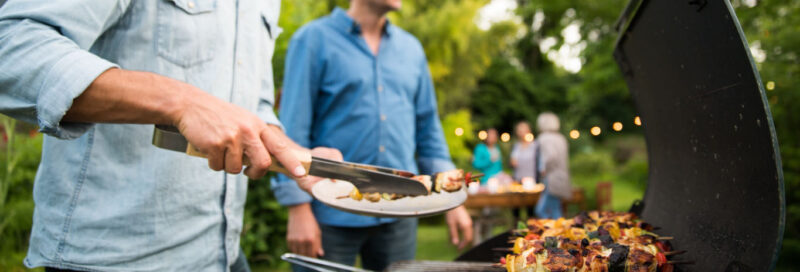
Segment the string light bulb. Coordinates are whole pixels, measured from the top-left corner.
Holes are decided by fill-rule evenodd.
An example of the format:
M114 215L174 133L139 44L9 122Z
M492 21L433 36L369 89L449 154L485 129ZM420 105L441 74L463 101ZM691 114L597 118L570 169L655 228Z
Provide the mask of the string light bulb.
M596 126L595 126L590 129L590 133L594 136L596 136L600 135L602 130L601 129L600 127Z
M481 140L485 140L487 137L488 136L487 131L483 130L480 130L478 134L478 138Z
M569 134L570 138L574 139L578 139L580 136L580 132L578 130L574 130L574 129L569 132Z
M529 133L524 136L524 140L527 142L532 142L534 139L534 135L531 133Z
M614 122L612 125L613 130L616 131L621 131L623 127L623 124L620 122Z
M501 135L501 141L504 142L508 142L510 139L510 134L506 132Z
M636 116L634 119L634 124L638 126L641 126L642 124L641 120L639 116Z
M464 132L463 128L459 127L455 129L455 135L460 137L461 136L462 136Z

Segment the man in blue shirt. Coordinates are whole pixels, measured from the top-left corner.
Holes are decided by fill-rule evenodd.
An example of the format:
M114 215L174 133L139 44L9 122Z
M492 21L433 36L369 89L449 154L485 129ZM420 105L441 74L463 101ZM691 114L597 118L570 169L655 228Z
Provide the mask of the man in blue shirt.
M400 0L352 0L347 11L337 8L330 15L312 22L298 30L292 38L287 56L280 115L288 135L299 144L306 147L326 146L341 150L345 160L391 167L427 174L454 169L438 117L435 95L423 48L417 39L403 30L389 23L385 14L400 7ZM314 201L293 182L280 176L273 185L276 196L283 205L290 206L287 240L291 251L308 256L320 256L326 259L352 265L359 253L365 269L382 270L393 261L414 259L417 219L399 219L370 217L343 212ZM462 206L446 214L453 244L463 246L472 240L471 219ZM459 239L459 229L464 237Z
M280 130L280 124L273 112L272 49L280 29L277 25L280 1L228 1L206 0L142 1L119 0L10 0L0 10L0 112L25 121L38 124L45 135L41 160L34 186L35 209L26 266L85 271L212 271L247 270L239 244L248 179L241 174L243 153L249 157L251 164L244 172L252 178L263 177L273 154L297 176L305 176L305 171L290 150L293 144ZM153 124L176 125L195 147L208 155L208 161L151 146ZM227 173L211 171L225 169Z

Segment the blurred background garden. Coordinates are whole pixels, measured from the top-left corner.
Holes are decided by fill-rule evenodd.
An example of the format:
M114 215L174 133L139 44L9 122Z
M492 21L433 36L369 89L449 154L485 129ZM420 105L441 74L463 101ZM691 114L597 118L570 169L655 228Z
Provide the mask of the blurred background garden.
M535 0L404 0L401 11L390 14L391 22L414 34L423 44L435 83L441 119L453 159L460 168L469 169L473 148L479 142L478 132L489 127L513 135L513 126L522 119L533 123L540 112L551 111L562 117L562 133L570 136L570 168L573 184L585 190L587 209L595 208L594 190L597 182L608 181L613 183L612 209L623 211L643 195L648 174L646 145L631 97L611 53L617 36L613 27L627 0L571 0L557 1ZM787 221L779 269L790 271L800 260L789 256L800 256L800 108L800 93L797 86L800 76L800 1L731 0L747 37L763 81L778 134L786 185ZM42 135L31 125L18 123L1 115L3 128L0 158L0 271L22 271L33 211L32 188L41 150ZM285 240L287 213L274 199L267 179L250 182L241 243L255 271L288 271L288 265L279 260L279 256L287 251ZM327 14L336 6L347 7L348 0L284 0L282 6L280 22L283 32L279 38L273 61L276 81L279 85L283 74L284 59L290 36L303 24ZM418 260L451 260L460 253L449 244L443 220L441 216L422 219L418 234ZM500 143L506 159L514 139Z

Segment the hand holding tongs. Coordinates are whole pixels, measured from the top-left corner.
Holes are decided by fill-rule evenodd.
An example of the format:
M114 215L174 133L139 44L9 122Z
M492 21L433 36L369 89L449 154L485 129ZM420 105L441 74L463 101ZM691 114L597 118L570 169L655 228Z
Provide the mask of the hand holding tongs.
M414 174L406 171L370 165L336 161L311 156L308 152L296 152L299 160L310 175L326 178L342 180L350 182L361 192L395 193L406 195L425 195L429 192L423 184L411 178ZM153 145L166 149L185 153L189 155L200 157L206 157L206 155L193 147L175 127L169 126L156 125L153 136ZM294 176L273 157L272 157L273 164L267 170ZM249 160L244 156L242 164L249 165Z

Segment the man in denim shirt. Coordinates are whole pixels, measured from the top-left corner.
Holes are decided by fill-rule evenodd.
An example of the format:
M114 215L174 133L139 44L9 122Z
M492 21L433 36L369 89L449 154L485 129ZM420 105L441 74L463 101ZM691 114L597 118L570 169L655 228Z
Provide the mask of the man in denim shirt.
M372 164L429 174L454 169L437 114L435 94L423 48L415 37L388 22L385 14L400 7L400 0L352 0L348 11L336 8L330 16L312 22L297 31L291 40L287 58L280 114L289 136L299 144L307 147L330 146L341 150L347 161ZM364 268L380 271L394 261L413 259L416 247L416 219L400 219L367 217L337 210L315 201L288 179L279 177L274 184L276 196L283 205L290 206L287 240L291 251L304 255L322 258L351 265L359 254ZM450 228L451 242L462 247L471 241L471 219L462 206L445 215ZM459 230L464 236L462 240L459 236Z
M25 121L38 124L45 135L42 158L34 186L35 209L26 266L87 271L219 271L248 269L238 244L248 180L241 173L243 155L248 156L252 165L243 171L252 179L265 175L272 154L298 177L305 177L305 171L290 150L295 145L282 132L273 110L273 85L270 61L276 36L282 31L277 25L279 1L166 0L162 1L96 0L10 0L0 10L0 112ZM208 161L151 146L153 124L176 125L192 144L208 156Z

